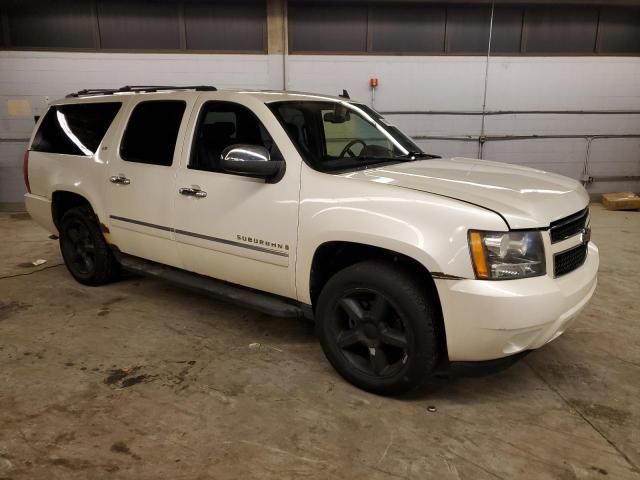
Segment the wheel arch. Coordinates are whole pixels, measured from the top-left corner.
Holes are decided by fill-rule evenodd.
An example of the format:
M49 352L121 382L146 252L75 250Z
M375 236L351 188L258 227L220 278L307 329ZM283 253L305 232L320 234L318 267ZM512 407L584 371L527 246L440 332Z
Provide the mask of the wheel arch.
M319 245L315 250L311 263L309 278L309 294L312 306L315 310L316 303L322 289L329 279L340 270L360 262L370 260L384 260L395 264L408 271L421 283L434 302L435 314L437 324L438 344L444 358L448 358L447 351L446 333L439 294L431 272L422 262L406 254L373 245L347 241L328 241Z
M64 214L70 209L76 207L85 205L90 207L95 214L95 210L90 201L83 195L76 192L65 190L57 190L52 193L51 202L51 213L54 224L59 232L60 228L60 222Z

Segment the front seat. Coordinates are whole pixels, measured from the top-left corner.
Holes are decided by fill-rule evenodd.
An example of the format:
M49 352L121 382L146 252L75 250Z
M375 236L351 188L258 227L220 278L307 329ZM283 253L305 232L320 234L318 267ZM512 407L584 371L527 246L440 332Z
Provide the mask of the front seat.
M311 157L311 153L307 144L302 134L300 127L294 123L290 122L285 122L284 127L287 132L294 143L299 149L304 156Z
M205 170L212 171L221 171L221 155L223 150L227 147L237 142L232 138L235 133L235 124L231 122L217 122L217 123L201 125L201 134L198 147L198 167Z

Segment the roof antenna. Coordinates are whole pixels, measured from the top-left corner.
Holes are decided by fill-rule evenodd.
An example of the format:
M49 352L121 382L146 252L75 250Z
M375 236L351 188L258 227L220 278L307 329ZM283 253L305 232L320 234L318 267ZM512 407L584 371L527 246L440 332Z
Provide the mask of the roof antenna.
M343 98L347 99L351 99L350 98L348 91L345 89L343 89L343 91L341 95L338 96Z

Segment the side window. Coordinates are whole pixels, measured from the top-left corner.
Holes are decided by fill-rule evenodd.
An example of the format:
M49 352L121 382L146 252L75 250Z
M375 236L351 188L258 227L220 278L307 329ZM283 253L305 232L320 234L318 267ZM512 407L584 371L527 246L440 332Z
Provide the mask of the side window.
M195 136L193 148L188 168L213 172L221 172L221 155L225 148L238 144L263 146L271 152L275 143L266 129L251 110L239 104L228 102L221 102L215 101L205 103L201 111Z
M308 137L307 119L306 119L303 111L294 105L288 105L285 103L278 107L277 112L285 129L290 137L294 142L305 154L309 154L313 150L310 139Z
M44 152L85 156L91 156L96 152L109 127L121 107L121 102L102 102L100 103L72 104L51 107L46 114L34 138L31 150Z
M186 106L186 102L179 100L158 100L154 101L145 101L138 104L134 109L129 119L122 141L120 149L120 155L123 160L131 162L168 166L172 164L179 130Z

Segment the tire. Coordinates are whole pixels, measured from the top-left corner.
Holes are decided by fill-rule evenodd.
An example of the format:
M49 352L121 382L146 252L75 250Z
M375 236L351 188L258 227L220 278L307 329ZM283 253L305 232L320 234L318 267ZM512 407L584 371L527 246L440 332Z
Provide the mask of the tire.
M330 278L319 296L316 312L316 327L324 353L337 372L353 385L370 392L383 395L394 395L416 389L428 379L438 363L439 355L436 331L436 310L432 299L426 290L411 273L390 262L380 261L365 261L343 269Z
M66 267L75 280L82 284L90 286L97 286L106 284L117 278L119 271L119 266L101 232L96 215L89 206L81 206L72 208L65 212L60 223L60 248Z

